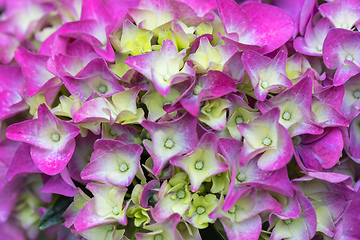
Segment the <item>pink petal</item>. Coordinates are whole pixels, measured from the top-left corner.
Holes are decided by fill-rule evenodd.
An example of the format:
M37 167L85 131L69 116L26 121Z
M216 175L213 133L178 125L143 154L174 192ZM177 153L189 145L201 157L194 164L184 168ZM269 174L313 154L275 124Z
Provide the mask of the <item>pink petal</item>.
M264 54L271 52L287 42L292 36L294 29L294 23L290 16L285 12L277 7L265 4L252 2L246 3L240 6L235 2L228 0L218 0L217 4L220 16L224 25L226 31L229 38L242 44L262 46L257 51Z
M64 169L71 158L75 148L75 141L76 140L72 139L66 145L64 149L60 151L56 149L54 150L45 150L41 148L34 146L31 147L31 157L32 157L35 164L40 170L46 174L50 175L54 175L61 172Z

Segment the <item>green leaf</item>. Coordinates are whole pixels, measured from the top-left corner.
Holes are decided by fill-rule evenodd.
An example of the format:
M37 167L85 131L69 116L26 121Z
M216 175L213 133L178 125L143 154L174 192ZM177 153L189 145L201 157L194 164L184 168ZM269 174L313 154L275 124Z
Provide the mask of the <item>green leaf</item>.
M40 220L39 225L39 229L42 230L46 229L54 225L64 222L65 220L62 216L62 215L70 204L74 201L73 197L70 197L60 196L55 202L53 205L51 205L45 213Z

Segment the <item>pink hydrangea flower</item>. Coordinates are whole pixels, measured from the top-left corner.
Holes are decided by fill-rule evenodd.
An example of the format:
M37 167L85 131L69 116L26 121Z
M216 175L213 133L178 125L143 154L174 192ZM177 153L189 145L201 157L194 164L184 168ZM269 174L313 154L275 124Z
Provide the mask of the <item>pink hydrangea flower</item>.
M51 113L45 104L41 104L38 109L38 118L25 121L11 125L7 129L6 137L13 140L24 142L31 144L31 156L35 164L40 170L49 175L54 175L62 171L69 161L74 151L75 145L74 139L80 132L79 128L72 124L57 118Z

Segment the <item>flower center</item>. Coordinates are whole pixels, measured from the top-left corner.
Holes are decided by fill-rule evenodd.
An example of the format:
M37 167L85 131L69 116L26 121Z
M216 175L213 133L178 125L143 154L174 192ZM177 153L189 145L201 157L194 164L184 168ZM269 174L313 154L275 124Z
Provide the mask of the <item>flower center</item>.
M349 55L346 56L346 60L351 61L355 60L354 59L353 56L349 54Z
M165 142L164 146L169 149L170 149L174 146L174 142L170 139L167 139Z
M263 89L267 88L268 87L268 83L265 81L261 81L261 84L260 84Z
M164 77L165 81L168 81L170 78L171 76L168 72L167 75L166 73Z
M246 175L242 172L240 172L236 177L236 179L240 182L241 182L245 181L246 177Z
M118 207L114 207L113 209L113 213L116 215L120 214L119 213L119 211Z
M292 221L291 219L287 219L283 220L286 225L290 224Z
M286 112L283 113L282 118L287 121L291 118L291 114L290 113L286 111Z
M51 137L51 138L53 142L57 142L60 141L60 137L59 133L53 133Z
M263 141L262 143L266 146L268 146L272 143L271 138L270 140L267 136Z
M204 163L201 161L197 161L195 164L195 169L198 170L202 170L204 166Z
M360 97L360 91L358 90L357 90L353 93L353 97L357 99L359 99Z
M199 208L198 206L196 210L197 214L199 214L200 215L204 213L205 212L205 208L201 206L199 206Z
M121 172L124 172L128 170L128 165L126 163L122 163L120 166L120 168L119 168Z
M98 89L98 92L104 94L107 92L107 87L104 85L100 85Z
M243 118L241 116L238 116L237 118L236 116L235 123L238 124L243 122Z
M237 207L233 206L227 211L232 214L235 213L236 208L235 210L235 208Z
M348 24L344 23L341 25L341 28L347 29L348 28Z
M162 240L163 239L161 235L157 234L159 235L155 235L154 240Z
M202 89L199 85L196 85L193 90L193 94L196 95L198 95Z
M184 190L179 190L176 195L178 197L176 198L183 199L185 196L186 195Z
M317 45L316 49L320 52L322 51L323 47L322 45Z

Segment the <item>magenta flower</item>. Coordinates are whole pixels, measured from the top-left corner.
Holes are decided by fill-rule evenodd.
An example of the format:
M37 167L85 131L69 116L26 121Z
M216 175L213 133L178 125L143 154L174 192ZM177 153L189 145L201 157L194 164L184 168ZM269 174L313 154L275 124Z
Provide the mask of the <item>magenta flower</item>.
M222 72L218 71L209 71L207 74L198 76L196 80L183 94L179 99L180 104L190 113L194 116L198 116L200 109L201 102L207 100L214 99L225 95L231 92L236 92L235 83L234 79L230 77Z
M42 173L39 169L34 163L31 157L30 151L31 147L31 145L26 143L21 143L17 149L15 151L13 148L14 154L15 152L14 156L11 156L12 160L8 167L6 175L8 180L10 180L17 176L18 176L25 173Z
M94 227L106 224L113 223L117 222L123 225L127 225L127 219L125 214L129 203L124 203L124 199L127 188L122 186L118 187L109 185L98 184L94 183L90 183L86 186L92 193L95 196L85 203L82 208L77 215L74 221L74 225L76 229L80 231L88 229Z
M306 26L311 19L312 14L313 15L317 8L317 1L315 0L295 0L290 2L281 0L277 0L272 3L272 4L280 8L289 14L292 18L294 22L295 26L293 37L296 37L299 32L302 36L304 34Z
M237 52L237 46L229 44L225 45L220 45L213 47L210 43L209 39L206 37L201 37L199 45L196 51L188 56L188 57L194 64L197 69L197 73L205 73L211 70L215 70L222 71L224 66L231 57L231 56Z
M338 86L344 83L351 77L360 72L360 48L358 44L360 37L360 33L343 29L331 29L328 33L324 41L323 55L324 59L324 64L330 69L336 69L333 81L334 81L334 86Z
M146 240L180 240L223 239L278 240L285 239L308 240L341 240L358 238L360 174L360 0L111 0L0 0L0 79L0 238L5 240L47 238L69 239L108 240L141 239Z
M306 133L313 134L320 134L323 132L323 128L315 123L311 121L312 114L311 110L312 98L312 88L313 82L310 77L305 77L296 84L290 88L282 92L276 96L271 98L271 100L264 100L263 102L259 102L258 105L259 109L263 112L265 112L275 107L279 108L281 112L280 114L279 123L283 126L288 130L291 137Z
M108 11L105 7L102 1L87 0L82 4L81 15L80 20L66 23L61 26L56 33L61 36L75 38L80 38L91 45L98 54L108 61L115 61L115 54L113 49L107 36L108 34L112 34L115 30L115 24Z
M274 227L271 234L271 239L278 240L286 238L295 238L302 240L312 239L316 232L316 223L317 223L315 210L310 201L300 192L296 192L296 195L292 198L282 199L283 209L281 213L274 213L270 214L269 221L270 225L270 229Z
M306 134L301 136L296 136L293 141L294 142L295 154L294 153L295 158L298 162L299 166L303 166L300 159L302 159L303 163L306 168L322 172L323 168L328 169L334 166L338 161L342 154L343 147L344 143L341 131L337 128L327 128L323 134L317 135L310 135Z
M239 123L238 129L245 139L243 147L240 153L239 160L243 158L245 163L251 160L255 156L262 153L257 164L260 169L268 171L281 169L283 167L289 162L292 156L293 146L289 133L278 121L280 115L280 111L277 107L260 116L248 123Z
M178 214L173 214L165 220L162 221L157 223L152 224L148 226L144 227L144 229L151 231L147 233L136 233L136 239L142 240L159 239L166 239L181 240L183 239L180 234L176 227L180 220L180 215Z
M15 53L15 57L21 68L25 79L27 83L26 88L26 92L29 97L33 96L38 93L56 84L60 83L59 79L57 78L51 73L46 69L47 62L49 58L48 56L36 54L30 52L21 46Z
M291 38L294 31L294 24L292 19L287 13L276 7L265 4L252 2L239 5L236 2L228 0L218 0L217 3L220 16L227 35L222 38L227 43L233 43L237 44L240 50L253 49L263 54L271 52L282 45Z
M343 87L328 86L319 90L319 91L315 92L312 101L312 112L316 117L317 123L324 127L337 127L342 126L349 127L349 120L344 117L340 112L341 107L344 94L344 90Z
M124 88L119 84L118 79L109 69L106 62L100 58L96 58L87 64L75 77L66 75L62 77L63 82L71 94L78 94L81 102L85 102L85 101L94 97L95 93L102 97L110 97L115 94L124 91Z
M170 182L165 181L161 186L158 193L158 200L152 212L154 219L160 219L164 220L168 218L175 213L179 214L183 216L190 206L192 198L192 194L190 193L190 189L188 176L184 172L180 172L175 175L168 181Z
M300 53L312 56L322 56L323 44L329 30L330 24L329 20L326 18L321 18L313 27L313 21L315 20L309 21L304 37L297 37L294 41L294 48Z
M248 123L250 122L261 114L261 113L256 110L251 108L243 99L242 97L234 94L227 94L226 99L230 101L231 105L229 109L229 116L227 120L225 134L224 132L225 136L227 136L227 132L231 137L232 138L241 141L242 137L242 136L237 128L237 125L242 122Z
M344 94L342 104L340 110L341 110L341 114L349 120L353 119L356 115L357 116L360 110L360 100L359 102L360 96L360 85L359 80L360 74L357 74L349 79L346 83L343 84L344 90Z
M194 150L187 154L183 156L176 156L171 159L170 163L175 166L182 168L189 176L191 183L191 191L196 192L204 180L219 173L224 172L229 168L225 163L221 161L217 151L217 142L215 134L211 133L205 133L201 138L197 146Z
M0 36L0 48L1 46L0 55L0 62L3 64L8 64L13 60L15 51L19 47L20 43L18 39L10 34L4 33L3 32Z
M31 34L33 34L36 29L50 12L54 11L55 7L54 3L50 2L34 1L20 0L15 2L10 1L6 1L6 10L2 15L0 23L0 31L13 35L20 41L24 40Z
M195 0L179 0L179 2L183 2L187 4L189 6L196 12L199 17L202 17L206 15L209 11L213 10L216 6L216 2L215 0L211 0L204 2L205 1Z
M138 87L134 87L118 93L111 96L111 101L105 98L99 97L85 102L77 111L73 116L74 123L93 123L108 122L111 124L116 123L121 123L125 124L130 123L139 123L143 121L144 115L144 111L136 106L137 95L141 89Z
M256 157L247 162L247 159L239 159L238 156L241 149L239 141L232 139L219 139L219 146L223 155L228 162L228 164L231 168L231 179L226 197L222 209L227 212L241 196L248 193L254 187L260 186L264 189L279 193L286 196L293 196L293 190L288 177L288 173L286 167L280 169L275 171L262 171L257 165L258 157Z
M286 66L286 57L287 53L282 50L278 52L274 59L271 59L258 53L259 52L251 51L244 51L242 58L244 66L251 80L251 83L254 89L255 95L258 100L263 101L266 97L269 92L278 91L282 87L292 87L292 82L287 78L285 70Z
M81 178L84 180L91 180L100 182L106 184L111 184L117 186L128 186L132 181L138 171L142 174L140 164L140 156L142 152L142 148L137 144L125 144L116 140L101 139L95 142L94 147L94 151L91 156L90 163L86 165L81 174Z
M210 213L210 218L219 218L224 227L224 228L229 239L233 238L238 239L244 238L257 240L259 237L261 229L261 218L259 214L265 212L281 212L282 206L272 197L264 190L257 190L253 188L238 199L232 207L228 211L223 211L223 207L224 201L222 196L217 207L214 211Z
M31 149L31 156L35 164L40 170L49 175L54 175L61 172L65 167L69 161L74 151L75 145L74 139L80 132L79 128L72 124L62 120L60 120L53 116L45 104L41 104L38 109L38 118L17 123L10 126L7 129L6 137L13 140L32 144Z
M138 26L142 28L155 31L159 27L171 21L175 20L179 18L179 14L174 11L171 6L169 0L157 0L155 2L148 0L140 0L139 6L136 8L128 8L128 12Z
M360 4L358 1L354 0L339 0L337 1L329 1L328 3L322 4L319 6L319 10L324 16L328 18L335 27L336 28L341 28L349 30L353 27L360 18Z
M195 148L198 138L196 133L197 119L189 114L186 114L181 117L175 120L167 122L161 122L157 123L148 121L143 121L142 124L144 128L148 130L151 136L151 141L146 139L142 142L151 156L154 162L153 170L154 174L158 175L170 158L177 155L185 153Z
M172 85L176 83L181 82L185 80L189 77L194 76L195 72L186 62L185 65L183 60L186 54L185 51L178 52L174 43L170 40L164 40L163 44L160 51L155 51L140 55L128 57L125 62L127 64L142 74L151 81L152 81L156 89L160 94L164 96L168 94Z
M0 68L0 121L14 115L17 113L22 111L28 108L27 104L25 102L21 97L18 91L19 91L21 87L25 82L25 80L22 74L19 66L12 66L2 65Z
M349 130L349 136L348 153L351 158L355 161L359 163L360 161L360 148L359 150L360 142L360 136L359 132L360 128L359 124L360 122L360 115L359 115L353 119L350 125Z

